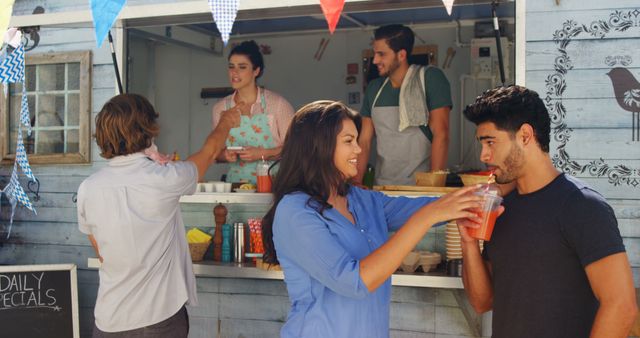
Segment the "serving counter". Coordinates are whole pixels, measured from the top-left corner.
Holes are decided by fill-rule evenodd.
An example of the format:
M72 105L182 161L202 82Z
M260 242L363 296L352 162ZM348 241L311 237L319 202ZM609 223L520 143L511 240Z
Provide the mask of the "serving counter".
M259 279L284 280L283 271L264 270L256 268L254 263L244 263L240 264L234 263L223 263L211 261L193 263L193 268L195 275L201 277L224 278L255 279ZM392 285L399 286L456 289L463 289L461 277L450 277L440 273L403 273L399 272L392 275ZM100 265L98 258L88 258L88 268L98 269Z

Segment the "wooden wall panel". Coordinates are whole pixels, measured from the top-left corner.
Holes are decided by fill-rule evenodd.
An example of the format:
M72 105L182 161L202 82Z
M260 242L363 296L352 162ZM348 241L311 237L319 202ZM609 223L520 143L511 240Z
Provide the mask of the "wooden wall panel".
M534 41L551 41L556 31L563 29L563 25L570 20L580 26L585 25L589 28L594 21L608 21L611 14L617 10L626 13L634 10L638 7L637 2L635 5L623 8L611 9L594 9L582 11L555 11L549 6L549 11L529 12L527 7L526 23L526 39L527 43ZM621 32L613 30L608 36L610 38L624 38L629 36L629 33ZM588 34L580 34L573 39L578 40L587 40L599 37ZM535 1L527 1L527 5L533 2ZM554 5L550 0L547 4ZM578 3L579 0L572 0Z

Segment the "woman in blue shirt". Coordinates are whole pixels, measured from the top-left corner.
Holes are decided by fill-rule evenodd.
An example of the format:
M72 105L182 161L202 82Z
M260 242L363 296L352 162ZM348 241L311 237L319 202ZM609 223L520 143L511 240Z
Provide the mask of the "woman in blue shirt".
M281 337L389 337L390 276L433 224L451 219L466 218L477 220L477 216L468 209L479 207L479 198L469 193L474 187L465 188L437 199L428 197L419 198L389 197L384 194L351 186L348 181L357 174L357 158L361 150L357 142L362 118L342 103L330 101L316 101L305 106L296 113L285 138L279 170L273 184L274 204L263 220L263 231L266 262L281 264L291 303L291 310L281 332ZM389 240L388 231L397 231Z

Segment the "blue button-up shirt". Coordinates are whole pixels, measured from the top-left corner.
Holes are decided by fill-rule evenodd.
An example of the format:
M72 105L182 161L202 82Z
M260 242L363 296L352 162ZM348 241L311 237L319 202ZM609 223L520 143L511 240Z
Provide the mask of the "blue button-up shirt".
M347 195L348 207L355 220L355 225L334 209L326 209L322 215L314 209L314 203L309 204L309 195L302 193L287 194L278 204L273 225L273 238L278 259L283 270L291 304L289 315L281 331L281 337L369 337L389 337L389 312L391 288L390 279L373 292L368 291L359 274L360 261L386 242L388 238L388 232L399 229L416 210L436 199L431 197L412 198L387 196L379 192L351 188Z

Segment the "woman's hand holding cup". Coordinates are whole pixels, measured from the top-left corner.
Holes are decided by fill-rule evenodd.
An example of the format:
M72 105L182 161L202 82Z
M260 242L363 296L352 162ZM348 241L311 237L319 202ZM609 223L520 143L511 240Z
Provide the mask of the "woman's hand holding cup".
M481 207L482 197L472 194L479 187L475 186L469 186L445 195L423 207L415 214L419 217L424 217L430 220L428 224L434 224L447 221L467 218L473 220L478 220L478 215L472 211Z

